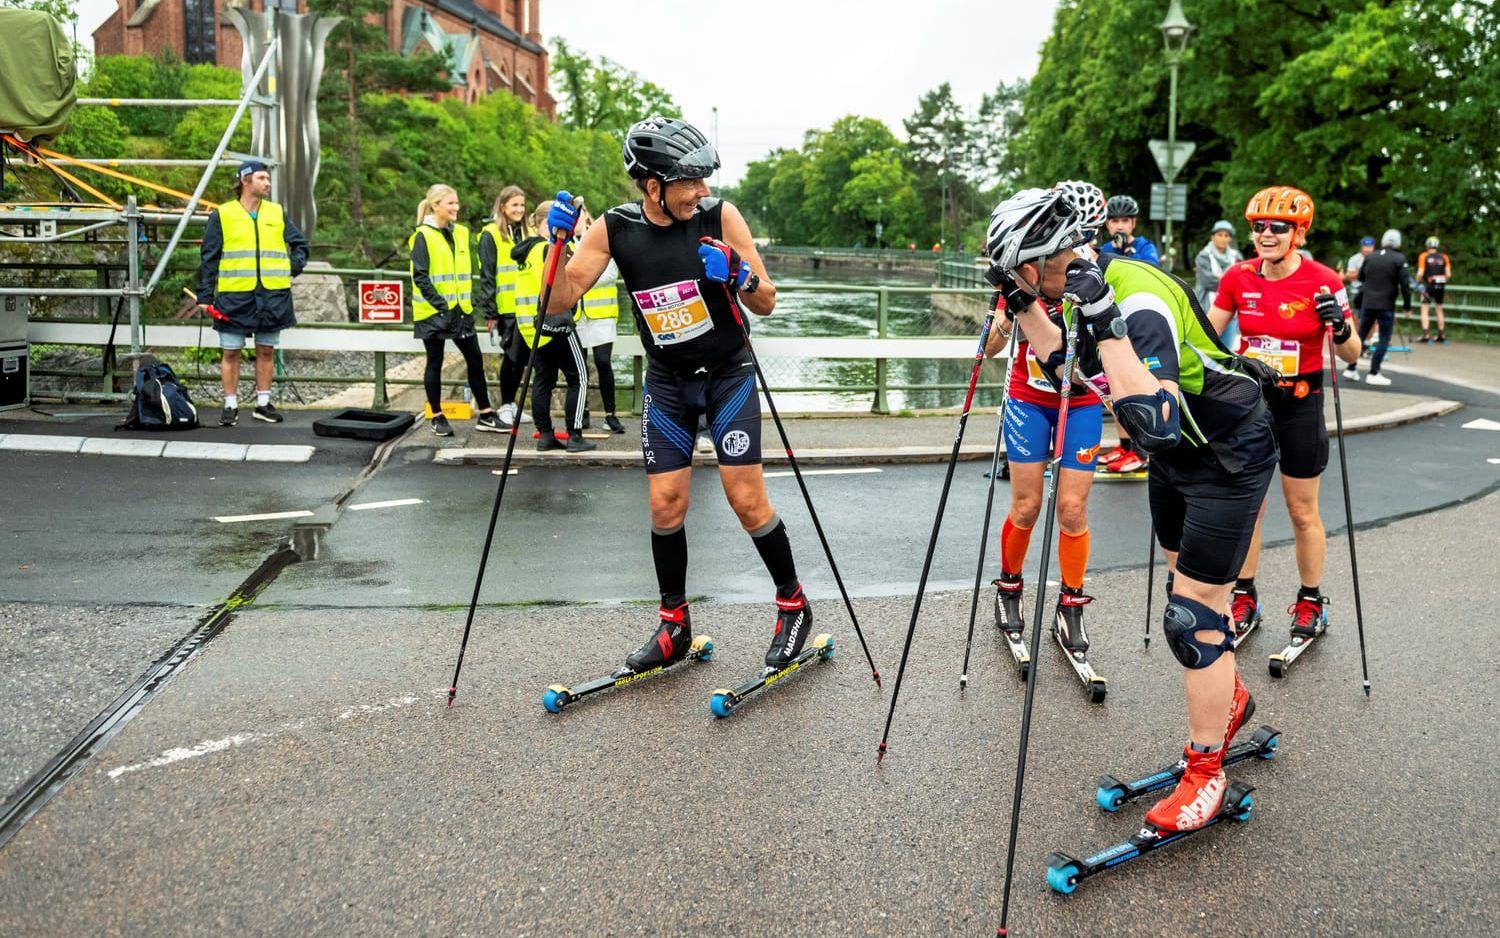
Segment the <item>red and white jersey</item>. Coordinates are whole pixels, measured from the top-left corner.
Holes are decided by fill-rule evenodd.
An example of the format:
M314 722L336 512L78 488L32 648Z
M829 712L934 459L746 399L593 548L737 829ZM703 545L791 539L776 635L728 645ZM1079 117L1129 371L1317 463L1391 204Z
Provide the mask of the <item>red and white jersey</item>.
M1350 318L1348 295L1341 277L1325 265L1305 258L1290 276L1274 281L1265 279L1260 272L1262 261L1258 258L1231 266L1222 279L1213 305L1236 314L1241 332L1238 352L1267 362L1285 377L1318 372L1324 367L1325 328L1315 309L1314 299L1320 288L1327 287L1343 307L1346 320Z

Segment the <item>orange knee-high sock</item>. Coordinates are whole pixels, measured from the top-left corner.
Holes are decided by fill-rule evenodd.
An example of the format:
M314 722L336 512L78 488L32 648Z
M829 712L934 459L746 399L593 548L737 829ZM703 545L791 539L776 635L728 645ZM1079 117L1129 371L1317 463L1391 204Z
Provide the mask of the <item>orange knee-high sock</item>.
M1001 539L1002 574L1019 575L1023 567L1032 531L1030 527L1023 528L1015 525L1008 514L1002 526Z
M1090 547L1090 533L1086 528L1083 532L1075 534L1059 530L1058 552L1061 581L1064 587L1074 590L1081 590L1086 570Z

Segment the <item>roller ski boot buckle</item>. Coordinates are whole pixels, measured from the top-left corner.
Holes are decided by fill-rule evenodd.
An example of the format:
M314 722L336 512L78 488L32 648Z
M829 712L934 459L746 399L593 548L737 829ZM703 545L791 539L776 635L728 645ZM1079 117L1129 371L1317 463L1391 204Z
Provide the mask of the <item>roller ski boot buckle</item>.
M566 707L586 697L603 691L630 686L694 662L707 662L712 661L715 647L712 637L701 635L694 638L687 652L680 659L638 671L628 666L621 667L608 675L573 686L558 684L551 685L542 695L541 704L549 713L559 714Z
M1003 578L992 581L996 588L994 615L997 629L1005 641L1016 665L1020 679L1027 680L1031 665L1029 651L1024 640L1024 619L1022 608L1023 581L1019 578L1012 581Z
M1096 793L1096 803L1102 810L1113 813L1125 805L1149 794L1175 786L1186 769L1186 759L1178 759L1175 763L1147 776L1125 782L1112 775L1106 774L1100 777ZM1279 741L1280 731L1268 725L1262 725L1256 729L1249 740L1233 745L1227 750L1223 763L1225 767L1256 757L1268 761L1274 758Z
M835 644L832 635L823 633L816 636L787 664L780 668L765 667L758 676L733 688L722 688L715 690L710 699L710 710L715 717L720 719L727 718L750 697L792 675L814 660L825 661L833 659L835 652Z
M1279 652L1271 654L1268 659L1268 670L1272 678L1283 678L1290 667L1328 628L1327 606L1329 602L1327 597L1318 597L1318 600L1300 599L1289 609L1292 619L1290 643Z

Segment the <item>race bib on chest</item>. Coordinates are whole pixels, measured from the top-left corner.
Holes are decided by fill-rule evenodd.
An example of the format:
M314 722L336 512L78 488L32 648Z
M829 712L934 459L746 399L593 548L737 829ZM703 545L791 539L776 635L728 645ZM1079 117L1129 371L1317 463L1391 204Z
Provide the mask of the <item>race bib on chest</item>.
M657 345L662 346L682 343L693 339L713 329L714 325L705 301L702 297L696 280L687 280L642 291L633 291L632 295Z
M1247 337L1248 345L1245 354L1274 368L1279 374L1289 377L1298 374L1300 355L1300 342L1264 336Z
M1045 377L1042 367L1033 350L1028 344L1025 361L1028 378L1027 382L1030 387L1045 392L1056 393L1056 389Z

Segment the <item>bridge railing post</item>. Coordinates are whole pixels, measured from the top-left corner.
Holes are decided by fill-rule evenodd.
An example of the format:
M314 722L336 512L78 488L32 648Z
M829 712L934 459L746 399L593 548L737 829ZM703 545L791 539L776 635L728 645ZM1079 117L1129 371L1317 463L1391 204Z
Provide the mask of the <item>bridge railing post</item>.
M875 389L871 412L878 414L889 414L889 407L887 397L888 369L887 358L875 358ZM882 339L888 336L889 302L889 292L884 286L877 290L877 337Z

